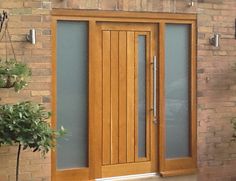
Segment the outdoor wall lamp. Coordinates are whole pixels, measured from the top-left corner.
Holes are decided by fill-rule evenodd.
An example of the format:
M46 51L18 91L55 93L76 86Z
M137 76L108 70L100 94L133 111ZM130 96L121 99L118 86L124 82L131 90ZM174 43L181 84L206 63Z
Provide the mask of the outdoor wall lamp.
M214 36L209 39L210 44L214 46L215 47L219 47L220 34L219 33L215 33Z
M28 41L30 42L34 45L36 42L36 30L34 29L30 29L29 34L26 35L27 42Z
M194 2L195 1L191 0L192 1L188 3L189 7L193 7L194 6Z

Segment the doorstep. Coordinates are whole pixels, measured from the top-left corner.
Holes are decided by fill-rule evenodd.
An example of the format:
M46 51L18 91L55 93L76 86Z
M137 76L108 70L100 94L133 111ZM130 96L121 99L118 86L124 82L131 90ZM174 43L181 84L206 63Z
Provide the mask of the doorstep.
M106 178L96 179L96 181L126 181L124 180L131 181L197 181L197 175L192 175L180 176L164 177L166 178L161 177L155 173L150 173L146 174L141 174L125 176L115 177Z

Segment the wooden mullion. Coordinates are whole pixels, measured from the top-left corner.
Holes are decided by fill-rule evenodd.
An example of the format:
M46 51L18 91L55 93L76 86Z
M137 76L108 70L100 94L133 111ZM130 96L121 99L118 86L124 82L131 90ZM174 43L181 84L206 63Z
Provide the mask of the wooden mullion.
M103 69L103 92L103 112L102 141L102 150L103 156L102 154L103 165L107 165L111 163L111 114L111 108L110 104L111 100L110 101L111 97L110 82L111 84L110 77L110 71L111 73L110 66L110 54L111 49L110 44L110 31L102 31L102 49Z
M97 178L101 177L102 154L102 145L101 147L102 139L102 96L102 59L101 54L102 56L101 49L98 47L102 46L102 42L101 37L101 32L95 21L89 21L89 179Z
M52 30L52 66L52 88L51 86L52 94L52 111L53 109L52 116L51 120L52 122L52 126L55 130L57 124L56 119L57 121L56 114L56 99L57 95L56 88L56 45L57 27L57 19L53 17L52 20L51 28ZM51 153L51 170L52 174L51 175L51 179L52 181L56 181L56 176L55 178L57 166L57 155L56 150Z
M159 124L159 131L158 129L159 137L159 147L159 168L160 172L163 172L165 169L165 158L166 146L165 139L166 141L165 134L166 127L165 118L165 91L164 93L165 87L165 81L164 83L165 77L165 32L165 23L160 23L159 26L159 36L158 34L159 40L159 59L158 63L159 81L159 90L158 95L159 99L158 104L159 112L158 116Z

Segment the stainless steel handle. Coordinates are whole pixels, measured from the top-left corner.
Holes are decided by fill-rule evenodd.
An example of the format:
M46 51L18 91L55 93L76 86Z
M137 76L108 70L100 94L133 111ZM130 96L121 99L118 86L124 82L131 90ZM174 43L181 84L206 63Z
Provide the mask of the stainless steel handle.
M154 123L157 123L157 104L156 100L157 96L156 94L157 84L157 59L155 55L153 58L153 113Z

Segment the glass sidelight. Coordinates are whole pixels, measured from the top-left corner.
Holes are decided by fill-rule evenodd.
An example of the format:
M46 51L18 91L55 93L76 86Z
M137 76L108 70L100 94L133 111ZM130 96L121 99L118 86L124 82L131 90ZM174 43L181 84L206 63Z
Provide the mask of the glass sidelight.
M166 133L166 158L186 157L190 156L190 124L189 95L189 87L190 47L190 25L176 24L166 24L165 50L165 101Z
M58 140L57 151L57 169L63 169L84 167L88 166L88 116L88 50L88 25L86 22L66 21L58 21L57 26L57 105L57 127L63 126L69 131L65 138Z

